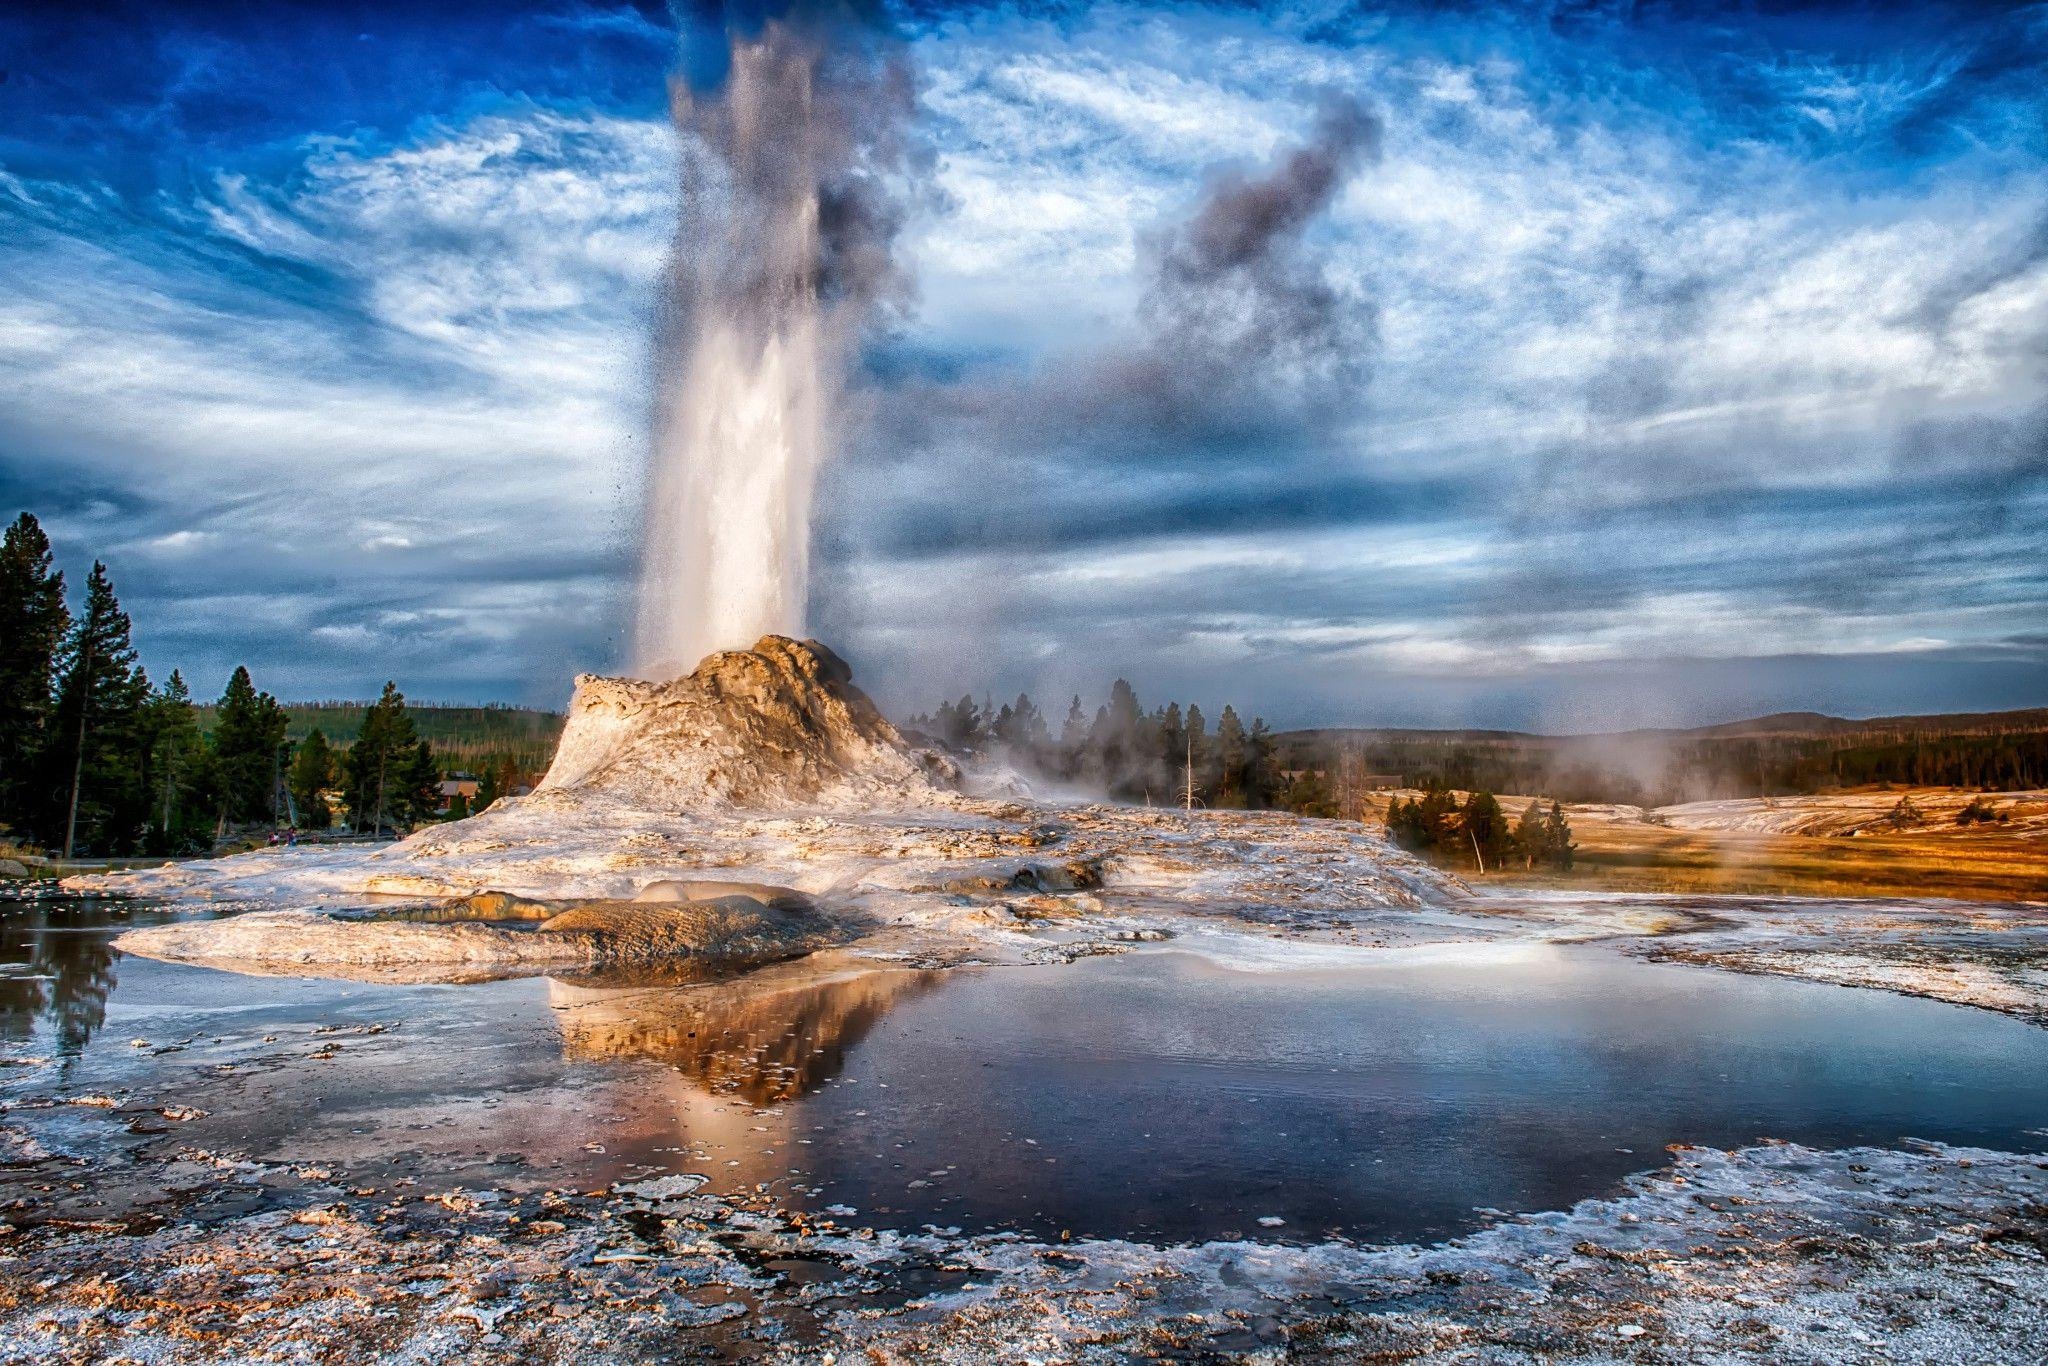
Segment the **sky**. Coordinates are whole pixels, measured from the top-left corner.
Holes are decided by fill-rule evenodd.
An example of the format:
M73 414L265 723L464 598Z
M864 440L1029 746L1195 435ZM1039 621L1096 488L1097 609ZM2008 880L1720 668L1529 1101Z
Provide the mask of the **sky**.
M1119 674L1147 701L1233 702L1278 724L1482 725L1583 732L1809 708L1849 715L2048 706L2048 6L1555 4L944 5L925 0L838 19L906 60L916 86L893 250L908 291L863 335L817 501L810 623L899 712L967 691L1099 700ZM0 12L0 509L35 511L77 582L95 555L107 561L153 675L177 667L207 696L239 662L281 698L364 697L392 677L414 698L563 704L573 674L625 666L653 393L669 364L654 340L685 146L667 120L670 80L715 89L728 19L649 3L15 4Z

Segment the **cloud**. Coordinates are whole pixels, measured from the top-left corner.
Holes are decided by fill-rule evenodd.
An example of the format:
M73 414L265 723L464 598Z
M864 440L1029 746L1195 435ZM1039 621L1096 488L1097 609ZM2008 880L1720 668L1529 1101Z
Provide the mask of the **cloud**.
M2023 702L2048 592L2042 399L2048 350L2048 154L2036 85L2048 35L2036 13L1942 7L1851 20L1826 7L1777 6L1732 25L1682 8L1172 8L1110 4L1079 10L917 10L906 19L937 194L891 228L919 297L864 352L848 446L822 493L813 619L908 704L966 687L1094 690L1119 670L1159 692L1210 688L1277 716L1513 721L1777 705L1897 711ZM569 669L615 665L650 405L646 351L680 163L658 107L667 18L570 4L497 28L437 5L343 38L343 15L205 42L178 11L113 34L47 28L37 80L0 86L0 494L47 513L68 558L109 555L153 667L190 660L201 677L246 654L308 693L360 691L402 666L417 693L557 694ZM322 43L340 53L298 98L274 77Z

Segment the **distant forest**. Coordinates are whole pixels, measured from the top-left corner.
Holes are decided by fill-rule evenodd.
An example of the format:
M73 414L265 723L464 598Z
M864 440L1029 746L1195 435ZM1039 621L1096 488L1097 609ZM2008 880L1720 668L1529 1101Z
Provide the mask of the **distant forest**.
M445 769L478 774L493 772L508 765L526 780L536 779L548 766L563 725L563 715L504 704L448 705L407 701L410 715L421 739L429 742ZM285 738L295 744L305 740L315 728L328 737L347 737L359 733L373 703L363 701L282 703L287 719ZM197 707L199 726L210 735L215 725L216 705L209 703Z
M1130 684L1117 679L1107 702L1090 711L1076 695L1055 727L1027 694L1001 704L967 695L909 719L908 730L957 754L999 758L1027 776L1067 783L1124 800L1178 805L1191 787L1198 805L1274 809L1358 819L1370 790L1402 789L1515 794L1570 802L1657 806L1707 799L1805 794L1866 785L1950 786L1991 791L2048 789L2048 710L1850 720L1810 714L1784 715L1691 730L1555 737L1504 731L1311 730L1274 733L1258 718L1247 728L1229 704L1212 725L1197 705L1142 706Z
M1334 775L1354 771L1399 778L1400 787L1491 791L1549 796L1572 802L1659 806L1699 800L1803 794L1871 784L1949 786L1994 791L2048 788L2048 710L1998 714L1902 718L1859 723L1819 717L1810 728L1761 729L1745 735L1735 726L1706 728L1711 732L1641 732L1611 736L1549 737L1504 733L1316 730L1284 733L1275 739L1282 766Z

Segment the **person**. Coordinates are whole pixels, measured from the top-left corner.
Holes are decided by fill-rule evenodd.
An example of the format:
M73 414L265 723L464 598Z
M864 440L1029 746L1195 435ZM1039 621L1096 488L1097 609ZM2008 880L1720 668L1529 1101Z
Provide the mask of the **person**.
M286 837L286 843L288 847L296 847L298 840L298 832L295 825L288 827Z
M274 829L268 835L267 842L268 846L274 848L280 843L278 830Z

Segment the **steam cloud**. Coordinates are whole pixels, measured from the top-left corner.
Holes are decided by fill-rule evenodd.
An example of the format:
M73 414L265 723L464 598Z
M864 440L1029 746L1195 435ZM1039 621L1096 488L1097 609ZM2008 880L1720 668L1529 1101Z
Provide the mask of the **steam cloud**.
M945 380L904 380L892 386L864 438L860 479L840 478L828 522L846 546L865 545L883 554L919 556L972 546L1075 544L1119 533L1118 507L1139 489L1155 522L1184 506L1191 520L1216 514L1209 474L1217 464L1243 468L1250 479L1231 515L1256 520L1263 500L1341 494L1340 479L1320 457L1345 416L1360 409L1378 345L1372 301L1334 282L1309 232L1357 172L1378 157L1382 124L1354 99L1327 98L1307 137L1263 167L1217 174L1179 221L1143 239L1135 334L1107 347L1078 348L1025 371L980 370ZM1106 500L1095 495L1111 480L1121 480Z
M914 101L911 70L899 44L885 32L840 12L769 21L756 36L733 36L727 80L713 93L674 87L671 116L684 145L680 221L666 276L666 296L636 634L636 668L650 677L670 677L717 649L745 646L766 632L800 633L804 624L812 495L818 469L831 452L834 420L851 348L877 314L908 297L909 284L891 254L904 211L901 191L916 163L908 134Z
M1326 101L1309 141L1285 155L1261 177L1232 173L1217 177L1190 218L1157 247L1156 273L1142 312L1154 332L1156 357L1181 383L1214 395L1219 380L1239 391L1248 379L1286 384L1299 397L1352 393L1364 381L1370 348L1371 311L1340 295L1301 244L1304 231L1331 203L1357 168L1379 157L1382 129L1379 121L1365 106L1345 96Z
M1111 642L1126 655L1163 648L1176 604L1156 602L1109 617L1050 598L1036 575L975 574L936 599L904 567L953 555L1060 555L1129 537L1139 515L1148 533L1173 526L1192 531L1298 520L1303 506L1326 506L1333 517L1379 493L1371 473L1354 467L1347 424L1362 412L1378 344L1375 306L1332 269L1314 230L1355 176L1379 156L1381 121L1356 99L1325 98L1302 138L1260 165L1215 173L1174 221L1140 238L1135 274L1141 288L1131 330L1111 343L1078 345L1030 367L972 366L962 375L898 377L875 401L856 456L831 473L818 608L834 638L863 639L889 662L883 673L984 677L989 659L1050 661L1080 640ZM1049 672L1030 681L1041 690L1059 681Z

